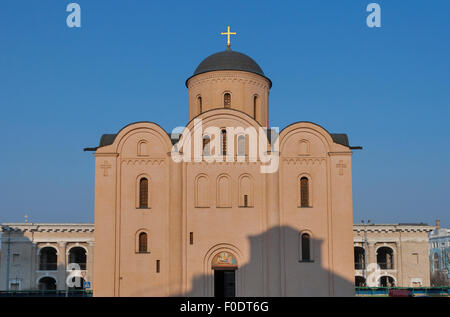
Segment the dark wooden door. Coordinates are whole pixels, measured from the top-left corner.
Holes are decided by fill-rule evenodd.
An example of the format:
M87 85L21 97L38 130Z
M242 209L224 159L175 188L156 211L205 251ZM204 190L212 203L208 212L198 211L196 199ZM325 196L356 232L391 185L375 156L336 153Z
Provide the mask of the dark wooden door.
M214 297L236 297L236 287L235 270L214 270Z

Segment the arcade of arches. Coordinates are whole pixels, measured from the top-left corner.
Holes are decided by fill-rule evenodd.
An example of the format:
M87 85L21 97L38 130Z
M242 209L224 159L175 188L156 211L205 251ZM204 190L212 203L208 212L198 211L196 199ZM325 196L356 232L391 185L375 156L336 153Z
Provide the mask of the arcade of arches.
M2 224L2 234L7 236L9 232L4 227L11 227L11 253L10 290L51 290L55 288L59 290L68 289L64 282L68 266L75 262L81 268L85 267L83 281L92 282L93 245L94 224L76 225L72 224ZM366 279L370 276L370 265L379 262L379 266L391 264L393 269L381 269L374 286L386 285L403 287L420 286L427 286L431 266L437 265L434 259L435 253L429 254L429 247L426 235L433 227L414 225L377 225L368 226L354 225L354 282L357 287L367 285ZM209 272L210 279L204 283L210 283L209 295L226 296L238 295L240 277L249 266L238 259L239 252L224 245L222 249L213 250L204 261L205 272ZM293 254L298 262L303 261L307 264L313 264L317 259L314 246L301 239L303 232L297 232L292 236L296 250ZM142 248L146 253L140 254L139 239L136 240L136 256L152 254L154 245L151 236L147 235L146 240L142 239ZM4 252L1 257L0 274L0 289L6 290L4 276L7 256ZM195 246L199 241L198 232L191 231L188 240L189 246ZM150 267L150 271L164 270L163 262ZM35 254L32 258L23 257L23 254ZM143 231L136 232L138 238ZM253 205L254 201L249 201L249 206ZM73 287L80 288L84 283ZM3 252L8 248L2 247ZM28 242L24 244L24 237ZM303 249L310 247L308 251Z
M354 251L355 287L369 286L373 287L380 286L390 287L395 286L407 287L430 286L430 278L429 269L430 265L429 254L428 234L433 227L421 224L398 224L394 225L370 224L359 224L354 226Z
M66 280L69 275L75 275L79 277L72 281L82 281L73 285L75 289L89 289L92 283L93 263L94 228L93 224L47 223L24 223L22 224L1 224L2 236L8 236L10 244L10 271L3 270L7 265L8 258L7 254L2 254L0 269L0 289L7 290L67 290L71 289L70 285L66 284ZM9 273L9 286L5 278Z

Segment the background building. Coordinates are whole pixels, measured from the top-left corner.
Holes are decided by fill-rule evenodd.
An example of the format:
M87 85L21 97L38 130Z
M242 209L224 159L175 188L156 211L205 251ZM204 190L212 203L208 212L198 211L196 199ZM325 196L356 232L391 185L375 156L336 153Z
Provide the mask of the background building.
M450 229L442 228L440 226L440 222L438 219L436 222L436 228L430 232L429 236L430 252L431 278L431 282L432 286L450 286Z
M1 225L1 241L0 290L69 290L65 280L71 273L79 276L79 283L75 283L71 289L77 289L90 288L93 271L93 260L94 228L93 224L52 224L40 223L36 224L28 223L5 223ZM80 267L76 272L70 270ZM72 282L78 282L74 278Z
M355 224L353 229L354 239L355 286L387 286L410 287L426 287L430 286L429 252L428 233L432 231L434 227L423 224ZM376 270L377 264L381 270Z

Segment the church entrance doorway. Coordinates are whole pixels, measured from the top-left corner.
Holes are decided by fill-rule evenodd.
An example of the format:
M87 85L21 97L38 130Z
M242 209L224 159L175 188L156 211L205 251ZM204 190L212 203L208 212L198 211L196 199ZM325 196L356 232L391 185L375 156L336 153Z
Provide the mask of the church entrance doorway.
M236 287L235 270L214 269L214 297L236 297Z
M212 261L211 265L214 272L214 297L236 297L236 271L238 267L237 261L234 255L226 251L222 251L215 255Z

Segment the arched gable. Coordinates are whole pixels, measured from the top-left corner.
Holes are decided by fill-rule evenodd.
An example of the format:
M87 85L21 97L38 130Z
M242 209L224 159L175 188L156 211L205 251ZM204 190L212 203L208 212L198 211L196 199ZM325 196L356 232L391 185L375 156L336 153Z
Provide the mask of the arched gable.
M335 150L335 145L329 133L322 127L313 123L307 122L299 122L292 124L282 130L280 134L280 151L282 156L296 157L300 156L325 157L328 152Z
M117 153L123 157L136 157L141 156L160 157L164 157L171 151L172 145L171 141L167 133L158 125L152 122L138 122L126 126L119 131L112 144L107 146L102 147L97 150L97 153ZM142 145L145 145L145 151L142 153L143 148Z

